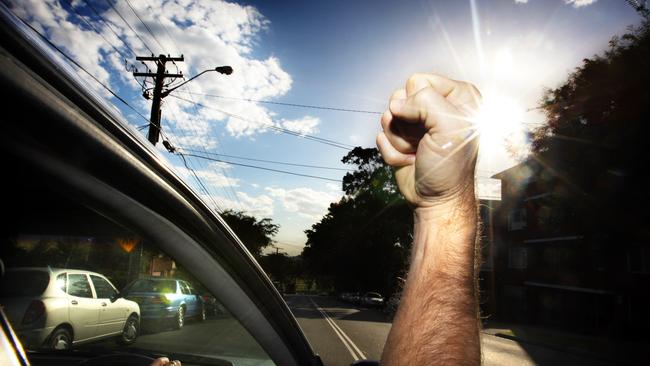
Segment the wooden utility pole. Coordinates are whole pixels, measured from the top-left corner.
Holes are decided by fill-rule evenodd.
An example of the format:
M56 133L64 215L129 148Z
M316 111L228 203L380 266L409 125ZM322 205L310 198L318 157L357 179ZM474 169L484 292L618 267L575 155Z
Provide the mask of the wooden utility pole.
M136 77L152 77L154 81L152 104L148 134L148 140L155 146L159 139L161 124L161 102L164 97L163 92L164 82L165 78L176 78L183 77L182 73L178 74L167 74L165 65L167 61L177 62L175 61L183 62L185 58L181 55L180 57L173 57L162 55L156 56L135 57L137 61L152 61L156 63L157 69L155 73L147 72L146 73L136 72L132 73ZM145 98L149 99L148 89L144 93Z

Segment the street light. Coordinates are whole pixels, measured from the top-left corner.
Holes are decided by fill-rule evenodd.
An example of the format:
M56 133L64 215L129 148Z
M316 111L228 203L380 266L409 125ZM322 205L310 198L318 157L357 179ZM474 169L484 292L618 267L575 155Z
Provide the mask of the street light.
M166 90L161 93L161 99L167 96L173 91L193 80L202 75L208 72L217 72L221 74L227 75L231 75L233 72L233 68L230 66L219 66L212 69L208 69L203 71L171 89Z

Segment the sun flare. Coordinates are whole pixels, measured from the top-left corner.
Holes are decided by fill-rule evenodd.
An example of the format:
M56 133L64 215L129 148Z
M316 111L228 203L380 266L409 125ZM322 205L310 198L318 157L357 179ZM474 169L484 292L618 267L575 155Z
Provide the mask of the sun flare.
M513 153L517 153L527 148L526 139L526 130L524 122L525 114L525 110L515 99L502 94L492 93L488 93L483 97L483 101L481 106L474 118L474 122L476 126L480 141L480 147L482 154L488 157L504 150Z

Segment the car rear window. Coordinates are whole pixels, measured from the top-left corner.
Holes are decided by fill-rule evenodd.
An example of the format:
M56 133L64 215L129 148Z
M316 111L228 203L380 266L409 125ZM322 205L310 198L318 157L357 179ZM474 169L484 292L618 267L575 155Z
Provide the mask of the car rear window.
M48 286L49 280L49 275L47 272L34 270L26 270L14 271L8 270L0 280L0 293L2 297L38 296L42 294Z
M139 280L134 282L127 291L130 292L147 292L170 293L176 293L176 288L175 281L171 280Z

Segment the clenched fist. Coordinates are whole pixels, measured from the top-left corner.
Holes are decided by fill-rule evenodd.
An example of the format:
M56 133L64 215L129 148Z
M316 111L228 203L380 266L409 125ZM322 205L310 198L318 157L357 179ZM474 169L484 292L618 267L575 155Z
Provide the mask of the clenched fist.
M480 105L480 92L471 84L457 81L433 74L415 74L408 79L405 88L395 91L390 99L389 108L382 116L381 123L383 130L377 137L377 145L385 162L395 168L395 173L399 189L409 203L415 208L433 207L441 203L459 198L470 192L473 196L474 172L478 149L477 132L472 120Z

